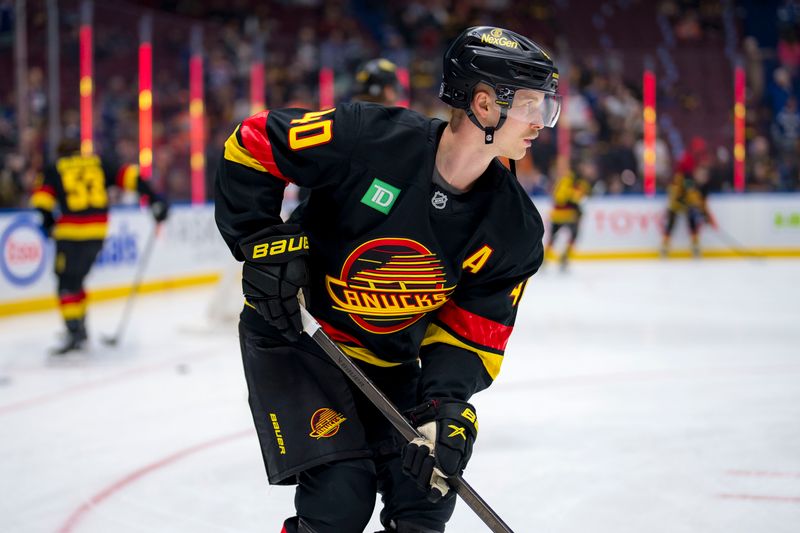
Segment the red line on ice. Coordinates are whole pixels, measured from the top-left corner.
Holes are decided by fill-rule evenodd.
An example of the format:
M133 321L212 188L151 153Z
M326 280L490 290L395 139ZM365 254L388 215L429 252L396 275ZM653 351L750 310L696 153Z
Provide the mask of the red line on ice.
M177 452L164 458L134 471L113 483L94 495L73 511L63 525L58 529L58 533L71 533L78 523L90 512L112 496L143 477L159 469L163 468L188 456L237 439L252 434L254 430L248 429L202 443L193 446Z
M719 497L725 499L732 499L756 501L768 501L792 503L796 503L800 504L800 497L784 496L751 495L749 494L720 494Z
M762 477L785 478L800 478L800 472L786 472L764 471L738 470L729 470L725 473L730 476L747 477Z

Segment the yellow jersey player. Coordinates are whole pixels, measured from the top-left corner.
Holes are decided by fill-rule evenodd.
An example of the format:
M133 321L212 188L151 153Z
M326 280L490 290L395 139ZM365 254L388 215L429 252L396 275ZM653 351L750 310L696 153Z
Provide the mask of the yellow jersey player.
M576 176L561 157L557 162L557 168L560 177L556 182L552 190L553 207L550 213L550 228L545 255L549 260L555 253L553 248L556 237L562 228L566 228L570 233L568 242L559 259L562 270L566 268L579 233L580 222L582 215L582 204L591 192L591 182L595 179L596 170L593 163L585 162L580 164L580 175Z
M60 311L66 327L66 334L63 344L53 350L53 355L61 355L83 348L87 339L86 319L86 295L84 281L102 247L107 232L109 203L108 188L115 187L138 192L148 198L156 223L165 220L168 213L168 203L154 192L147 181L139 179L138 167L134 165L116 165L95 155L81 155L79 141L67 139L59 144L57 161L45 169L31 197L31 206L39 210L42 218L42 230L45 235L54 239L56 246L55 271L57 278L57 294Z
M709 187L709 171L707 166L697 166L692 173L677 172L668 188L668 204L660 254L664 257L669 255L671 236L678 216L686 216L690 232L691 246L691 252L694 257L700 257L699 232L704 221L716 229L716 222L707 205L707 198Z

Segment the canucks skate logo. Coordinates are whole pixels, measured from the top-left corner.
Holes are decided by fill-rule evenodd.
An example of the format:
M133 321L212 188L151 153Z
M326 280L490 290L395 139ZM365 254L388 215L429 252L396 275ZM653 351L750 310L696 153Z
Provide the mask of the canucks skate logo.
M343 265L339 279L326 275L326 287L334 309L348 313L351 319L363 329L371 333L384 334L400 331L416 322L425 314L441 307L456 287L448 285L443 265L437 256L420 243L406 238L381 238L364 243L350 254Z
M347 420L342 414L328 408L322 408L315 411L311 418L311 432L309 436L318 440L321 438L329 438L337 434L342 423Z

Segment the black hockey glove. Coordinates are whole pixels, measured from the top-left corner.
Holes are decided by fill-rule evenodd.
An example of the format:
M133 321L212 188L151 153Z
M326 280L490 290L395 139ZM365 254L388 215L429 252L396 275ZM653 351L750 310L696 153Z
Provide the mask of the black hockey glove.
M53 228L55 225L55 220L52 212L42 209L38 209L41 216L41 231L46 238L50 238L52 233Z
M402 453L402 468L404 473L415 479L421 489L428 492L428 499L434 503L448 493L449 487L444 478L461 474L471 456L474 441L477 436L478 424L474 408L467 402L449 399L434 399L411 410L407 415L411 422L424 437L415 439L405 446Z
M309 280L307 261L308 251L308 240L298 224L280 224L266 229L254 235L239 245L244 257L242 286L245 298L267 321L275 327L290 341L298 340L303 329L299 310L298 293L302 288L306 299Z
M168 218L169 210L169 203L161 197L156 196L151 198L150 205L150 209L156 223L160 223L164 221Z

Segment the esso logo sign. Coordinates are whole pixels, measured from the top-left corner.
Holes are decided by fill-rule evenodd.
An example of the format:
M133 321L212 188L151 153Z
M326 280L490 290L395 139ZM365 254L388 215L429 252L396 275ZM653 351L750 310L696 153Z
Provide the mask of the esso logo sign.
M46 265L46 251L45 240L37 224L25 215L16 219L5 229L0 237L0 269L5 277L14 285L24 286L34 283L42 273Z

